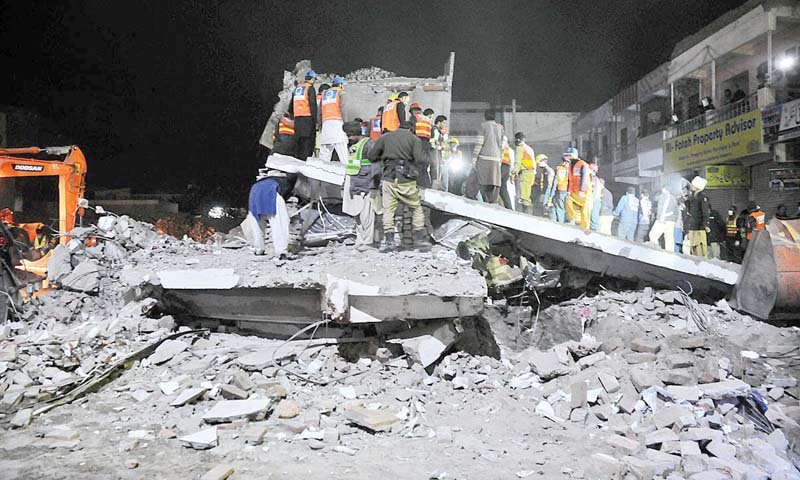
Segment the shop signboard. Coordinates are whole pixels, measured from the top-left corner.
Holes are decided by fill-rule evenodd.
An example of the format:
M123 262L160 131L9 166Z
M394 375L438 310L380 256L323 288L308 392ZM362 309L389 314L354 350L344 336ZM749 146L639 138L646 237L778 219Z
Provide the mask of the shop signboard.
M769 169L770 180L769 184L770 190L777 191L800 191L800 167L782 167Z
M793 129L800 126L800 99L782 104L781 109L780 132Z
M711 164L727 162L763 152L763 140L761 111L757 109L750 112L683 135L677 136L664 141L664 172L668 173L689 170Z
M714 165L705 167L705 178L707 181L706 189L735 188L750 188L750 175L749 168L738 165Z

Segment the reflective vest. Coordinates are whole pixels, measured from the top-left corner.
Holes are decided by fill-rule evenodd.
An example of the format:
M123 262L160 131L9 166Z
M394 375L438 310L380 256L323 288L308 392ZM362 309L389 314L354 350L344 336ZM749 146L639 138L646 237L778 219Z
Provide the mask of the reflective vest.
M748 215L755 220L755 225L754 230L765 230L765 212L758 210L760 211L752 212ZM747 238L749 241L752 237L752 231L747 232Z
M377 115L371 119L370 126L370 138L375 141L380 137L382 133L381 122L381 115Z
M430 118L422 114L415 114L416 121L415 126L415 135L422 138L430 139L431 135L432 123Z
M726 227L726 236L731 238L735 238L738 232L737 223L738 217L734 215L727 218Z
M394 100L387 104L384 108L381 120L382 129L389 131L395 131L400 127L400 123L397 111L397 105L399 102L398 100Z
M323 93L321 103L322 121L335 120L342 120L341 103L341 91L337 88L332 88L327 90Z
M510 165L510 151L511 151L510 147L505 147L504 149L503 147L502 163L506 165Z
M368 138L363 138L353 146L354 148L353 152L348 155L346 169L346 173L351 176L358 174L362 166L367 165L372 165L368 157L363 156L363 151L366 144L370 139Z
M34 240L34 248L37 249L44 248L47 246L48 240L47 236L40 236L42 237L37 236Z
M311 84L307 82L296 87L293 93L293 109L294 117L310 117L311 115L310 100L308 95Z
M582 159L578 159L576 163L571 168L569 182L569 192L578 192L582 190L582 171L586 164ZM637 202L637 209L638 207L638 200Z
M523 168L527 170L532 170L535 168L534 161L534 152L532 148L528 145L523 143L521 146L523 150L522 158L518 160L520 161Z
M564 192L568 191L569 181L569 167L562 165L558 165L555 170L556 182L556 190L560 192Z
M286 116L280 118L278 128L278 135L286 135L293 136L295 132L294 129L294 121Z

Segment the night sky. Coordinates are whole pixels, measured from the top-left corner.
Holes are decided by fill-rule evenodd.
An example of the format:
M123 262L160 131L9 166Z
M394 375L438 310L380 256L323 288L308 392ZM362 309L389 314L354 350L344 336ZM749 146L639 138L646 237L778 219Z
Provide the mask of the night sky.
M453 99L509 103L514 97L528 110L578 111L592 109L667 59L676 43L744 0L687 0L413 1L254 2L241 0L172 1L52 2L0 1L0 103L28 107L53 120L56 129L88 154L90 186L133 186L144 192L162 188L179 192L192 180L212 191L220 184L245 185L254 176L257 140L275 101L284 69L291 69L296 61L307 57L318 71L343 73L372 65L409 76L440 76L449 51L457 52Z

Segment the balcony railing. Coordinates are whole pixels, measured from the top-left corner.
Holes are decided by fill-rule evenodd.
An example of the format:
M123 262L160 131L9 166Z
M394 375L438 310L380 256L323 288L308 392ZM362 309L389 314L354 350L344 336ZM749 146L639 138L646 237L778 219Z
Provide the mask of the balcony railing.
M753 94L748 97L733 103L721 106L690 119L679 123L669 130L667 137L668 138L687 134L713 124L725 121L738 116L755 110L759 108L757 94Z

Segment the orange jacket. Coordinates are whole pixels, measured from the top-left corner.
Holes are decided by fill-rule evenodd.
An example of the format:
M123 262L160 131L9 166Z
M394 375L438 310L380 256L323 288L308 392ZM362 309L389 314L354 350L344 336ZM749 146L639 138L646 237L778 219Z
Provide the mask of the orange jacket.
M380 137L382 133L381 120L381 115L377 115L371 119L370 126L370 138L375 141Z
M295 132L294 129L294 120L284 116L280 118L278 126L278 135L289 135L293 136Z
M296 87L293 93L293 111L294 117L311 117L311 108L309 96L309 88L312 84L308 82L304 82L303 84Z
M432 126L432 122L430 118L422 114L416 114L415 117L416 120L415 125L415 132L416 136L423 138L430 139L431 135Z
M343 120L341 109L341 91L337 88L332 88L324 91L321 101L321 109L322 121L335 120Z
M579 191L587 193L590 191L589 167L585 161L579 159L570 167L569 183L568 190L571 194Z
M397 130L400 126L400 122L399 117L397 111L397 106L400 100L394 100L387 104L384 108L381 121L382 129L389 131L393 131Z

